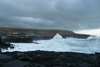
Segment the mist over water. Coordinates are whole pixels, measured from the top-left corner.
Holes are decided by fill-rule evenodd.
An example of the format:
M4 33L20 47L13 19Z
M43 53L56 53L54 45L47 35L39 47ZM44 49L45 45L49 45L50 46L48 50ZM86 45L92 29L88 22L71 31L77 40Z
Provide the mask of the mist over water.
M50 40L40 40L35 42L38 42L38 44L32 43L11 43L15 45L15 48L14 49L2 50L2 52L4 52L8 51L9 52L18 51L22 52L33 51L39 50L48 51L63 52L72 52L85 53L92 54L96 52L100 52L100 38L96 36L90 36L86 39L80 39L69 37L71 38L65 38L65 39L61 37L58 33L55 37L54 35L54 38Z

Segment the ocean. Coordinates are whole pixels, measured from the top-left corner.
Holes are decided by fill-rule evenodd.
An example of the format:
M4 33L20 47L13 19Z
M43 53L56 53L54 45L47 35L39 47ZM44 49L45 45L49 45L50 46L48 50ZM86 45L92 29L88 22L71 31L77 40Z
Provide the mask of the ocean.
M12 52L17 51L21 52L34 51L39 50L44 51L48 51L63 52L74 52L81 53L94 54L96 52L100 52L100 38L96 36L89 36L88 38L84 39L74 38L72 37L62 38L62 36L58 34L56 34L52 39L48 40L43 40L33 41L33 43L11 43L13 44L15 48L13 49L8 48L8 50L3 49L0 51L5 52Z

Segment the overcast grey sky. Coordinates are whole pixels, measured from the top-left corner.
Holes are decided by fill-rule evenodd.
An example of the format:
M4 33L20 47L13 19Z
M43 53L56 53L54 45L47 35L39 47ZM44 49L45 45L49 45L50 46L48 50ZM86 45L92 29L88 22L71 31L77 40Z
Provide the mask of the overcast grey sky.
M0 0L0 27L17 27L32 28L36 28L53 29L59 29L74 30L78 30L95 29L99 29L100 27L100 0Z

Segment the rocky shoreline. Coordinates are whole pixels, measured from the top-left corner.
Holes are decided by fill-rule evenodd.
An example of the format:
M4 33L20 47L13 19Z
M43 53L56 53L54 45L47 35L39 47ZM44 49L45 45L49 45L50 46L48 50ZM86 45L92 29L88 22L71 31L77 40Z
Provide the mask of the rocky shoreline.
M56 52L40 51L33 51L31 52L10 52L0 53L0 67L100 67L100 55L99 53L93 54L85 54L81 53L65 52Z
M23 52L19 52L15 51L17 52L0 52L0 67L100 67L100 55L99 53L91 54L80 53L68 52L61 52L45 51L35 51ZM8 44L4 42L0 39L0 51L2 47L2 49L5 49L9 48L13 48L15 47L11 44Z
M0 39L0 51L1 53L1 49L6 49L10 48L13 49L14 47L12 44L8 43L7 43L1 40L1 36Z

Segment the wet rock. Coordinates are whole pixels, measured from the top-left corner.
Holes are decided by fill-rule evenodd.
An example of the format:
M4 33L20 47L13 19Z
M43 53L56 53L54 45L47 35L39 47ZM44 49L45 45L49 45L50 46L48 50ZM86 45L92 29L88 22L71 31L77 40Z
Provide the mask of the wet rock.
M0 54L0 67L24 67L26 65L32 65L30 63L21 61L22 60L17 60L12 57L13 56L8 56L4 54Z
M1 36L0 39L0 51L1 53L1 49L6 49L10 48L13 49L14 47L12 44L8 43L7 43L1 40Z
M100 59L99 61L100 57L100 56L99 56L95 54L87 54L79 53L65 52L55 52L41 51L34 51L32 52L14 52L8 53L10 52L2 53L10 56L11 56L15 59L17 60L21 60L19 61L30 63L30 64L24 66L27 67L99 67L100 65Z
M19 60L15 60L4 64L3 67L25 67L23 66L30 64L27 62L23 62Z
M5 63L13 60L14 59L10 56L5 55L1 54L0 55L0 62L4 62Z

